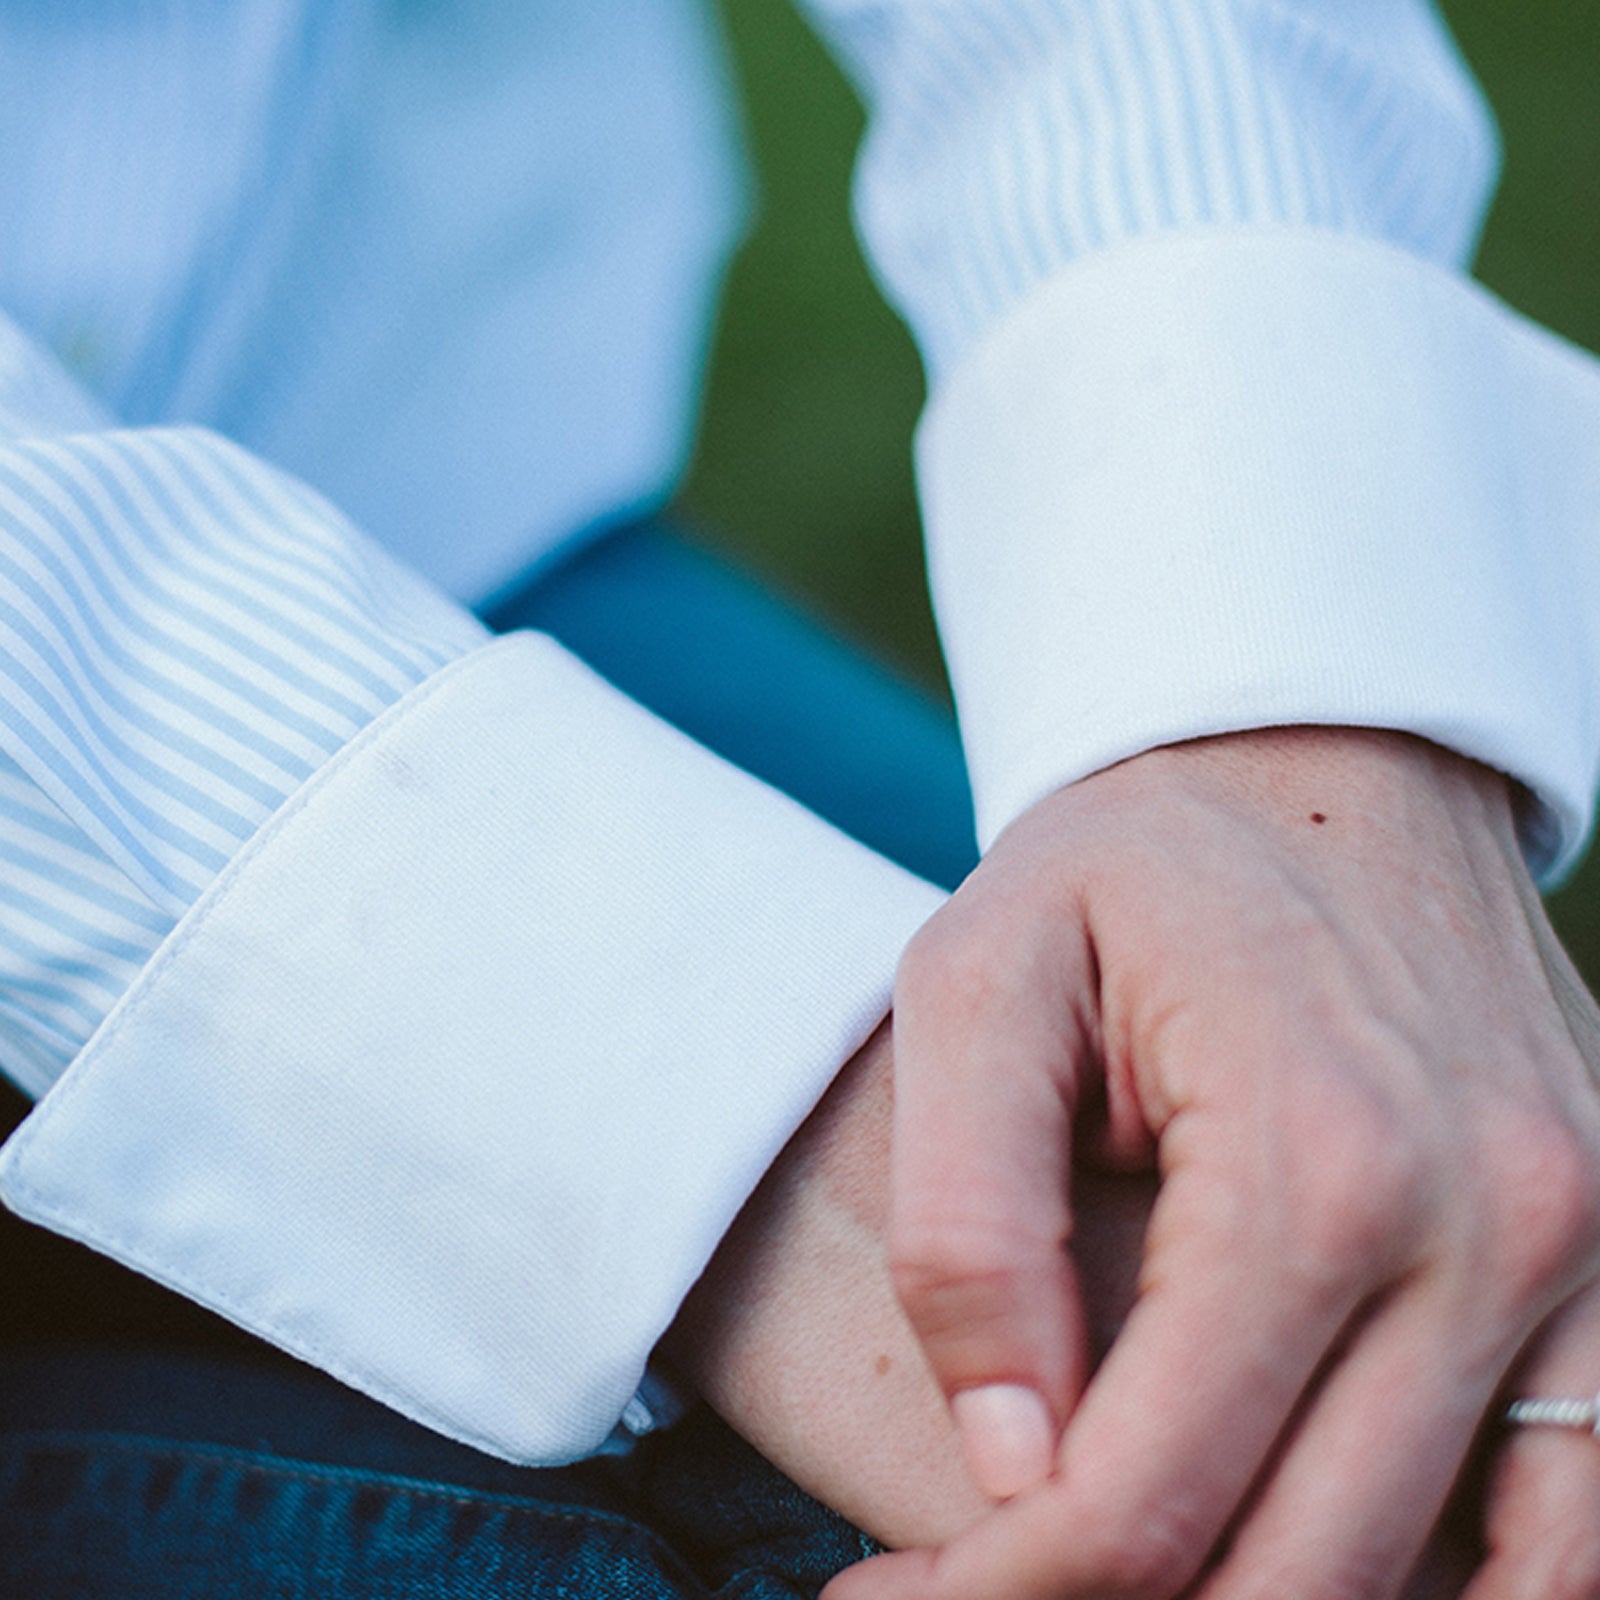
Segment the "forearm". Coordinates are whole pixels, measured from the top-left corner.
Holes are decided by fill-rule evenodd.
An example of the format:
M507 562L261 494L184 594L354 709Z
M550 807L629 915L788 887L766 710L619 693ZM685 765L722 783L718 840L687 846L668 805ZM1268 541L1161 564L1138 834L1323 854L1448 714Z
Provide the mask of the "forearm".
M665 1357L736 1429L808 1491L890 1545L943 1541L980 1516L985 1504L966 1476L946 1408L893 1296L882 1249L886 1212L890 1097L888 1032L885 1026L852 1061L747 1204L663 1343Z
M885 1258L892 1054L886 1025L851 1062L748 1203L662 1345L667 1361L741 1433L804 1488L889 1545L942 1543L988 1508L967 1474L947 1411L894 1296ZM1098 1342L1104 1342L1132 1300L1151 1182L1143 1178L1085 1180L1076 1248Z

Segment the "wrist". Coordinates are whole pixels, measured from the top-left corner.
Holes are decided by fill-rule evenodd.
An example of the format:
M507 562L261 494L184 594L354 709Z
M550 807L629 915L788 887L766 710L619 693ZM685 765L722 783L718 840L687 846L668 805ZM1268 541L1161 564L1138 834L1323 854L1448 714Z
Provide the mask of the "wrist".
M1215 807L1289 832L1317 830L1319 837L1352 848L1393 847L1439 828L1462 828L1495 842L1507 858L1521 862L1516 842L1518 808L1527 803L1526 791L1503 772L1418 736L1394 730L1337 726L1291 725L1225 733L1154 748L1091 775L1048 796L1012 827L1054 831L1074 816L1111 814L1165 796Z
M986 1506L966 1475L947 1411L892 1291L885 1254L892 1064L889 1029L885 1023L849 1062L742 1210L659 1348L673 1373L702 1394L730 1425L807 1491L888 1545L941 1543L975 1520Z

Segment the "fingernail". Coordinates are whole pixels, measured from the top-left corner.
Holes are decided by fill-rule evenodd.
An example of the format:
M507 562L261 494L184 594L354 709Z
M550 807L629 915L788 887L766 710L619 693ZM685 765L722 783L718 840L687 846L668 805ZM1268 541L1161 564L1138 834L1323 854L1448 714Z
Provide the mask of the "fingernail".
M964 1448L968 1466L978 1487L991 1499L1004 1500L1038 1483L1050 1474L1054 1452L1054 1429L1048 1408L1039 1394L1027 1386L1002 1383L961 1391L952 1398L952 1411Z

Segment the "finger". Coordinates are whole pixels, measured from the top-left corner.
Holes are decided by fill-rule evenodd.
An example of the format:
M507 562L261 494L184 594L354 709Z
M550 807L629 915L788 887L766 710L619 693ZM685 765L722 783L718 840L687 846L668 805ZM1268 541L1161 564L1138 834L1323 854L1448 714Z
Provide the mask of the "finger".
M1472 1336L1465 1309L1434 1280L1426 1280L1395 1295L1363 1321L1318 1389L1255 1498L1225 1558L1200 1592L1204 1600L1243 1600L1273 1593L1308 1600L1384 1600L1400 1593L1435 1527L1508 1359L1507 1340Z
M1145 1292L1068 1425L1056 1474L1049 1481L1012 1501L932 1557L919 1552L865 1565L828 1600L962 1600L974 1595L1033 1600L1085 1595L1168 1599L1189 1585L1211 1555L1314 1375L1369 1292L1360 1281L1287 1271L1272 1228L1263 1228L1250 1200L1220 1200L1209 1176L1181 1169L1168 1178L1152 1220Z
M1501 1433L1485 1517L1489 1555L1466 1600L1589 1600L1600 1595L1600 1439L1581 1430L1550 1427L1508 1427ZM1516 1395L1584 1398L1600 1390L1600 1294L1592 1288L1553 1317L1514 1381Z
M1169 1178L1153 1220L1144 1294L1081 1403L1064 1439L1058 1516L1080 1533L1072 1558L1086 1592L1166 1596L1187 1584L1208 1560L1323 1362L1373 1290L1364 1275L1299 1276L1274 1247L1271 1228L1256 1233L1238 1200L1216 1203L1209 1175L1180 1172Z
M829 1582L820 1593L819 1600L922 1600L933 1591L938 1554L929 1550L909 1550L877 1556L847 1569Z
M999 968L970 953L955 901L908 950L897 983L894 1027L896 1056L890 1259L897 1293L955 1417L975 1480L994 1499L1011 1496L1049 1473L1061 1427L1081 1391L1088 1367L1087 1333L1074 1266L1068 1252L1071 1122L1086 1037L1072 1019L1089 1014L1091 966L1084 937L1043 939L1032 953L1022 931Z

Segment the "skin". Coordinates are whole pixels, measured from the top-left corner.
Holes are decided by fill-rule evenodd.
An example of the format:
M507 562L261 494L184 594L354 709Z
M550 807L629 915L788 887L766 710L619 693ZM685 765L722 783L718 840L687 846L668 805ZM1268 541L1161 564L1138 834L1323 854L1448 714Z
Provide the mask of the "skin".
M730 1423L804 1487L891 1546L941 1545L978 1524L991 1508L969 1476L951 1418L892 1289L886 1249L893 1061L887 1025L850 1063L751 1199L683 1308L660 1351L679 1380L700 1389ZM1157 1187L1150 1175L1082 1172L1075 1183L1076 1253L1093 1349L1109 1347L1137 1294L1140 1253ZM1457 1539L1447 1531L1436 1538L1407 1600L1443 1600L1460 1595L1468 1564Z
M944 1396L1000 1384L1041 1397L1043 1444L968 1437L968 1459L991 1480L1000 1466L1031 1484L958 1534L851 1570L828 1588L826 1600L1105 1600L1385 1600L1399 1592L1459 1478L1485 1417L1515 1392L1585 1394L1600 1377L1600 1104L1596 1012L1547 925L1514 837L1514 795L1502 776L1407 735L1285 728L1154 750L1050 797L1016 823L908 951L897 988L890 1243L891 1280ZM1484 1514L1488 1553L1467 1592L1471 1600L1600 1596L1600 1450L1582 1436L1518 1432L1499 1453ZM1102 1365L1095 1366L1071 1180L1089 1165L1160 1173L1134 1306Z
M703 1394L730 1423L801 1486L888 1545L943 1544L981 1519L989 1505L968 1476L947 1408L893 1293L886 1258L891 1088L890 1032L885 1025L843 1071L740 1214L658 1350L677 1378Z

